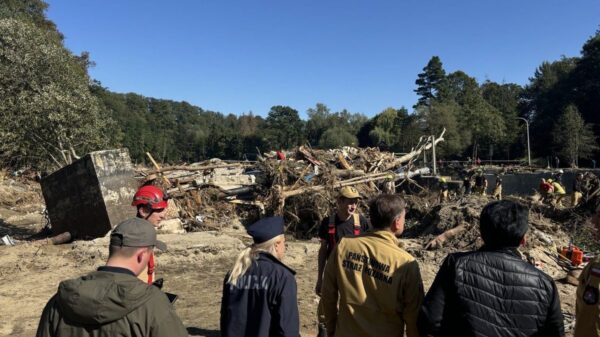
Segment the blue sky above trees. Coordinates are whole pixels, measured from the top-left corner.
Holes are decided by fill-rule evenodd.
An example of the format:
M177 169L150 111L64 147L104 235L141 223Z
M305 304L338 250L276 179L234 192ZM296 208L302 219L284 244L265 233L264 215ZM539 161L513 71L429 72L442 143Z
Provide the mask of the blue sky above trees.
M91 76L113 91L138 93L147 96L185 101L209 110L239 114L250 111L265 116L273 105L289 105L305 116L305 111L319 102L327 104L332 111L347 110L373 116L389 106L410 108L417 102L415 80L433 54L440 57L447 72L462 70L480 81L511 82L524 85L543 61L554 61L563 56L578 56L582 45L599 27L600 2L593 0L571 2L559 1L411 1L286 1L276 0L254 1L157 1L49 0L48 16L65 36L65 45L77 54L88 50L96 66L90 70Z

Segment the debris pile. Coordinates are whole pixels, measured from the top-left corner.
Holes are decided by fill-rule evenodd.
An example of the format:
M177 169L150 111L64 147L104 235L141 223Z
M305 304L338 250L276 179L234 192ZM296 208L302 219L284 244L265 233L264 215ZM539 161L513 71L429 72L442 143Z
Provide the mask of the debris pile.
M188 231L203 230L209 228L216 229L226 226L236 214L243 223L251 222L263 214L286 216L289 231L301 238L314 235L319 223L330 211L335 201L336 191L343 186L355 186L366 200L381 192L392 192L403 185L413 185L422 189L411 177L429 172L427 168L417 168L412 164L423 151L431 149L434 145L444 140L443 133L438 137L423 137L408 154L399 155L374 148L360 148L346 147L328 150L318 150L303 146L281 153L268 153L260 155L257 161L226 161L215 159L187 165L173 166L161 168L155 164L155 170L139 170L139 176L144 184L151 183L162 187L174 199L179 215Z
M13 207L33 202L38 202L41 200L39 190L39 185L27 176L22 176L9 173L5 171L0 171L0 206L7 207Z

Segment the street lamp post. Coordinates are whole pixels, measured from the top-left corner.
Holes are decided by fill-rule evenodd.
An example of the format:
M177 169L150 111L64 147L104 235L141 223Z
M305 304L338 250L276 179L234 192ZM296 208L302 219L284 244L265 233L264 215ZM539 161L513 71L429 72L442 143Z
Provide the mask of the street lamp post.
M529 127L529 123L527 119L520 117L516 117L516 119L519 119L525 121L526 125L527 135L527 141L528 159L528 164L531 168L531 163L530 148L530 144Z

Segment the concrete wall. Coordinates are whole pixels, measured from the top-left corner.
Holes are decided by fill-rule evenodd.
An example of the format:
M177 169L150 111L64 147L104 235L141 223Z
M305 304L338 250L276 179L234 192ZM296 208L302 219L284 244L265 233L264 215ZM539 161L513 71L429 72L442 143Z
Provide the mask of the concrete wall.
M524 196L533 194L533 190L537 191L542 178L552 178L552 171L545 172L525 173L514 173L516 174L507 173L502 176L503 184L503 195L519 195ZM567 193L572 193L572 188L576 173L582 171L565 171L562 177L562 184L565 188ZM495 173L487 173L486 171L485 175L488 180L488 193L492 193L496 179L495 177ZM588 170L595 174L599 176L599 170Z
M552 170L529 173L525 172L521 173L507 173L502 176L503 184L503 195L516 195L525 196L532 195L534 191L537 191L542 178L548 179L552 177ZM562 177L562 183L565 188L567 193L572 193L572 187L576 173L584 171L565 171ZM429 176L422 176L415 179L423 186L436 190L440 187L439 186L437 177ZM495 176L496 172L487 170L484 174L488 182L487 194L492 194L496 180ZM462 180L457 176L453 176L451 181L449 180L448 184L450 190L456 190L460 191L462 187ZM600 177L600 169L590 170L589 170Z

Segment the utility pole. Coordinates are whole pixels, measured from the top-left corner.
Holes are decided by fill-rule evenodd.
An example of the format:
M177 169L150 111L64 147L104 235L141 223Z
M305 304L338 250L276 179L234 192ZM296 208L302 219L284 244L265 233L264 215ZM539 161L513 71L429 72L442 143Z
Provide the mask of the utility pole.
M432 154L433 168L433 172L434 176L437 176L437 169L436 152L435 139L435 135L433 135L431 136L432 142Z
M528 160L528 166L531 167L531 163L530 148L530 142L529 127L529 123L527 119L520 117L516 117L516 119L519 119L525 121L526 125L527 135L527 142Z

